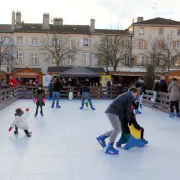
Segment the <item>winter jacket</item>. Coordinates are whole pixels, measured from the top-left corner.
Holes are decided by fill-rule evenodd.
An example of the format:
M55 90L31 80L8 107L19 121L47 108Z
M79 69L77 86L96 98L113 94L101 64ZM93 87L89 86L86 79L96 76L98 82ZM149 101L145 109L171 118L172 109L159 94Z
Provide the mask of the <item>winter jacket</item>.
M136 129L139 130L141 129L141 127L136 120L136 116L134 110L135 106L134 108L135 101L132 106L132 107L131 111L132 109L131 114L131 119L129 123L129 125L133 124ZM128 126L128 122L127 121L123 121L125 122L121 123L122 129L123 132L129 134L130 134L130 131Z
M15 78L11 78L9 81L10 88L11 87L16 87L17 86L17 82Z
M22 114L21 116L15 115L15 119L11 125L12 128L14 128L14 126L18 126L16 127L23 130L28 130L29 128L29 126L27 122L27 118L29 117L29 112L26 112L26 114Z
M159 89L159 80L155 80L154 83L152 90L154 91L158 91Z
M48 86L48 90L51 91L53 91L54 85L54 83L50 83Z
M62 84L60 83L62 82L55 82L54 85L53 91L56 92L61 92L59 91L63 89L63 88Z
M107 86L110 87L108 86L113 86L113 82L110 80L108 81L107 82Z
M168 88L167 84L165 80L160 80L159 86L160 88L160 92L168 93L167 92L167 88Z
M105 113L109 113L119 116L120 121L124 121L125 120L129 122L131 118L131 107L134 100L135 99L130 91L127 92L122 94L115 98L113 102L109 105L105 112Z
M45 99L45 92L42 88L41 90L37 89L34 97L35 98L37 99L36 105L44 106L46 104L42 101L43 99L44 97Z
M87 86L81 86L80 91L81 96L83 92L89 92L90 94L90 88Z
M177 81L173 81L169 84L168 91L170 94L169 102L170 101L179 101L180 99L180 87Z
M143 94L141 93L144 93L146 89L146 84L144 80L140 79L139 79L136 84L135 86L138 90L138 94L141 95Z

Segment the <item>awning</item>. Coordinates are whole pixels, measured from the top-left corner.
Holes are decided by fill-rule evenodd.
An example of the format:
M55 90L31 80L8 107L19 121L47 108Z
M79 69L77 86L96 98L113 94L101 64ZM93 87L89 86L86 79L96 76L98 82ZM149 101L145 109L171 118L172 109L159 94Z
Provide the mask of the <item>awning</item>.
M83 67L79 66L75 67L74 67L67 70L60 74L61 77L99 77L99 74L96 73Z

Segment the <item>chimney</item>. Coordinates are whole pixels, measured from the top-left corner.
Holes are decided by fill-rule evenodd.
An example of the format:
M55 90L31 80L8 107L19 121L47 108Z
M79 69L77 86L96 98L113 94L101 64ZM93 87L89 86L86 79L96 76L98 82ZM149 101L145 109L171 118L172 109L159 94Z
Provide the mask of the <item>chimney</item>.
M10 28L14 29L15 27L15 12L13 10L12 15L12 22L11 26L13 26Z
M21 12L17 11L16 14L16 27L20 27L21 25Z
M138 17L137 20L137 22L142 22L143 21L143 17Z
M91 19L90 22L90 29L93 33L95 30L95 19Z
M50 29L49 22L49 20L50 18L48 13L44 13L43 16L43 29Z
M54 18L53 20L53 24L56 25L62 26L63 24L63 19L61 18Z

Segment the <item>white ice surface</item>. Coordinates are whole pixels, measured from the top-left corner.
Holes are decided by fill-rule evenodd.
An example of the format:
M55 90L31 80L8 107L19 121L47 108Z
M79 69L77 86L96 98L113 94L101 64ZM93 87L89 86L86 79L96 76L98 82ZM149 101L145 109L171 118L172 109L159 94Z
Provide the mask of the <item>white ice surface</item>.
M127 151L121 148L119 156L105 155L103 150L96 141L96 136L106 131L111 129L111 125L105 115L104 112L110 101L106 100L92 100L97 111L92 111L88 109L79 110L80 101L60 100L61 109L51 109L49 101L44 108L44 118L39 117L34 118L35 106L31 100L19 100L0 112L0 180L121 180L171 180L180 180L180 119L169 119L167 114L144 107L142 115L138 115L137 118L141 126L145 127L145 138L149 141L149 145L142 149L138 148ZM33 133L31 138L26 137L23 131L19 130L19 136L14 136L13 131L9 133L8 129L14 117L14 110L19 107L24 109L29 106L30 110L29 124Z

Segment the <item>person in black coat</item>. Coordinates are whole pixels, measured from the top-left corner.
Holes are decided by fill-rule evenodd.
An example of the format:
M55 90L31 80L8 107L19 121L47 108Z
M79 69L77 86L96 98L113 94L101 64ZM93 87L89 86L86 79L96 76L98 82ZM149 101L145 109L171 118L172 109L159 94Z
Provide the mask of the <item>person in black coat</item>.
M168 91L167 92L168 87L166 81L165 82L165 77L163 76L161 76L161 79L159 84L160 92L162 92L167 93Z
M109 154L119 154L119 151L114 148L113 145L115 141L116 138L120 132L122 128L121 124L125 123L122 121L125 121L130 122L131 118L131 111L133 101L135 100L137 95L138 91L135 87L133 87L129 89L128 92L124 93L120 95L116 98L114 100L108 107L105 112L113 128L113 130L107 132L97 137L97 140L102 147L106 147L105 139L109 137L109 141L108 145L106 149L106 153Z
M57 77L55 83L54 82L53 93L53 100L51 108L55 108L54 107L55 100L57 100L56 104L56 108L61 108L61 106L59 104L60 94L60 90L63 89L62 85L60 81L60 79L61 78Z
M88 102L92 110L96 110L95 109L92 104L90 94L90 87L89 89L88 85L86 81L80 89L80 93L82 97L82 100L80 109L83 109L85 102L85 101L89 101Z
M136 114L140 114L142 113L138 110L139 108L139 104L141 109L142 109L142 105L143 97L144 94L146 89L146 83L143 78L144 77L140 77L138 81L137 81L135 86L138 90L138 95L136 104L135 108Z

